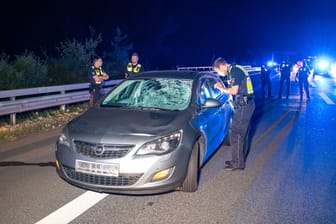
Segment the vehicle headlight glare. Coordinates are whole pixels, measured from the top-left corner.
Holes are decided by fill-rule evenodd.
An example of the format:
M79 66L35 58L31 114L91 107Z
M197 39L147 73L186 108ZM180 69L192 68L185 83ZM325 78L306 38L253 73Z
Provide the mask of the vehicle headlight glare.
M170 146L169 142L165 141L161 143L160 148L165 151L169 150Z
M156 144L152 143L153 144L147 144L143 147L145 151L150 151L155 150L156 146L157 148Z
M62 133L59 138L59 144L62 144L68 147L70 147L70 142L68 137L63 133Z
M181 140L182 134L182 130L177 132L157 139L153 141L149 142L145 144L138 150L137 155L156 154L164 154L172 151L176 149L178 146Z
M322 59L317 62L317 66L319 70L324 71L328 70L330 64L328 60L326 59Z

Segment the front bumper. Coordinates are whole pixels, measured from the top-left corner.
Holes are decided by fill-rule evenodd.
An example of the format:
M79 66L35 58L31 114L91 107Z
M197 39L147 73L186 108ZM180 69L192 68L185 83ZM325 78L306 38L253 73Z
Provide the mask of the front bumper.
M89 158L77 153L73 150L68 148L63 145L57 144L56 147L57 172L60 177L69 183L82 188L100 192L104 192L126 194L153 194L166 192L176 190L181 186L185 178L191 149L183 146L182 144L173 152L163 155L152 155L140 156L128 155L122 158L116 159L100 159L100 160ZM109 176L86 173L76 171L75 166L75 162L77 159L92 162L120 164L119 176ZM164 179L156 181L152 181L153 175L158 172L170 168L172 172Z

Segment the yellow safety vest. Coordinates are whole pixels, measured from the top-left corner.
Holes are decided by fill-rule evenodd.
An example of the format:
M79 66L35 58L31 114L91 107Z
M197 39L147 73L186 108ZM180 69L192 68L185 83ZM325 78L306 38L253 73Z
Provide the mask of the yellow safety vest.
M132 65L132 63L128 63L127 67L127 71L129 72L133 72L136 73L140 72L141 68L141 66L142 65L138 64L135 66Z
M237 67L241 69L244 73L246 77L246 84L247 92L248 94L252 94L254 93L253 86L252 82L248 73L245 69L245 68L239 65L234 65Z
M93 70L95 74L93 75L99 75L97 76L102 75L103 75L103 71L101 67L97 68L93 66L92 65L92 70ZM101 84L101 82L94 82L97 84Z
M92 68L94 71L96 75L102 75L103 73L103 71L101 67L97 68L93 66L92 67Z

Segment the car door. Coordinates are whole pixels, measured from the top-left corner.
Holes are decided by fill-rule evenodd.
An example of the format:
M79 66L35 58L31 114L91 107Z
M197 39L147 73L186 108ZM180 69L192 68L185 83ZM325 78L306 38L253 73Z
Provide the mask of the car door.
M197 124L199 128L204 134L206 138L206 147L204 157L205 160L212 155L221 143L223 139L223 135L224 121L225 116L224 115L224 109L222 104L218 107L202 108L207 99L215 99L220 97L220 93L214 88L214 84L216 80L211 77L208 77L200 81L198 89L198 102L199 108L197 112Z

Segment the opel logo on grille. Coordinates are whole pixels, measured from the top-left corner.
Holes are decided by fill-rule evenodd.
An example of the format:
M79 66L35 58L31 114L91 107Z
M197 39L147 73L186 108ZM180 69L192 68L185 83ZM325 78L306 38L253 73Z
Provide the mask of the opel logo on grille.
M102 155L104 153L104 149L103 145L97 145L95 149L95 154L98 155Z

